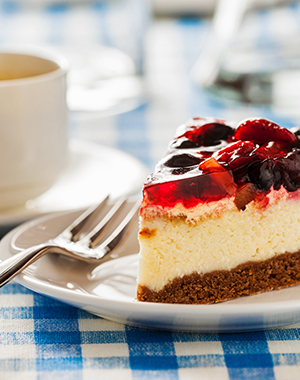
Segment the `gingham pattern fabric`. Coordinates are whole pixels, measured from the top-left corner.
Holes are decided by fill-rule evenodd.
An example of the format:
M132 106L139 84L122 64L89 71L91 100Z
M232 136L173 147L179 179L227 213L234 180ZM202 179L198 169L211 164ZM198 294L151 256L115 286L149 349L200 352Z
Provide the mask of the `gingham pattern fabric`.
M179 379L259 379L298 380L300 371L300 324L281 329L262 332L218 334L175 333L141 329L127 326L102 319L85 312L32 292L16 284L9 284L0 291L1 304L0 313L0 368L1 380L16 379L68 379L72 380L115 379Z
M0 290L0 380L37 379L86 380L101 379L217 379L251 379L300 380L300 324L270 331L226 334L173 333L135 328L108 321L44 296L34 293L15 283L10 283ZM269 107L253 107L227 103L210 97L190 82L190 71L199 54L209 23L198 18L191 17L175 20L156 20L151 26L146 40L145 59L145 78L148 88L148 102L133 111L115 116L82 120L72 116L71 134L76 137L91 140L122 149L136 156L151 168L164 152L168 142L177 126L192 116L212 116L235 120L251 116L265 116L287 126L297 125L297 117L290 118ZM97 28L93 28L95 11L99 20L104 20L103 3L46 3L19 1L2 1L0 17L0 45L15 43L45 44L60 48L74 38L99 44L108 42L106 29L100 21ZM299 5L293 4L279 14L264 12L260 13L256 20L250 19L248 26L257 25L256 33L249 35L259 46L264 42L275 44L280 31L290 26L296 31L300 24ZM279 15L284 23L278 23Z

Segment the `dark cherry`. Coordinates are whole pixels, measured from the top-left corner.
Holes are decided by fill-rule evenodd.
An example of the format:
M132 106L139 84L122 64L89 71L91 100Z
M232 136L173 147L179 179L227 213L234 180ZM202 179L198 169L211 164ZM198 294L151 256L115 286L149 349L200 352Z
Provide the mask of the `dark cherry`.
M200 158L191 154L182 153L184 154L180 154L174 155L165 162L164 163L165 166L173 168L183 167L183 168L192 166L197 165L201 162Z
M281 174L278 166L275 162L270 159L266 159L262 161L255 162L249 165L247 169L247 173L249 177L251 183L256 184L257 188L266 192L270 190L272 186L278 190L281 185Z
M171 147L177 149L190 149L199 147L199 146L198 142L195 142L190 140L186 138L179 138L181 139L177 139L172 143Z
M273 185L274 190L279 190L282 184L282 177L279 165L275 162L273 169L274 180Z
M209 146L218 145L221 143L221 139L226 141L229 137L233 135L234 131L234 129L229 126L223 124L215 123L211 123L213 124L208 124L202 128L205 129L202 136L204 137L199 140L201 141L203 146Z
M290 192L297 191L300 187L300 155L296 152L290 152L286 157L282 157L276 160L278 167L279 165L282 178L282 183L286 190Z
M216 123L208 123L201 126L197 128L192 126L189 130L179 137L185 137L189 140L195 143L199 146L206 146L204 147L210 146L219 145L223 139L224 142L235 133L233 128L225 124L214 122Z

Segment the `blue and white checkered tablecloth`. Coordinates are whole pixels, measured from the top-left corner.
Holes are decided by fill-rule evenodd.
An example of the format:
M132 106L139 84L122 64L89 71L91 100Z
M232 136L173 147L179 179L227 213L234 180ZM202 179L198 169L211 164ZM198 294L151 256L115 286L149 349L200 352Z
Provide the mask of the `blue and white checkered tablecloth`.
M33 292L15 283L11 283L0 289L0 380L59 379L63 380L100 379L213 379L300 380L300 324L270 331L219 334L175 333L140 329L114 323ZM177 126L192 116L211 116L234 120L252 116L266 116L283 125L290 126L297 124L299 115L294 114L291 118L285 113L267 106L258 107L225 102L209 96L190 82L190 71L199 54L209 23L198 18L190 17L179 19L165 19L155 20L150 27L145 43L145 80L148 90L148 102L129 112L113 116L85 118L72 117L71 132L75 137L94 141L124 150L138 158L151 168L164 152ZM102 20L103 2L46 3L11 1L0 1L0 45L20 43L40 44L44 43L60 49L74 39L80 39L82 43L103 43L104 27L101 23L93 30L95 11ZM278 28L273 28L278 22L279 13L273 19L268 12L262 10L254 37L261 44L262 40L276 43ZM284 32L292 24L294 33L300 23L300 7L296 2L279 14L284 16ZM248 23L253 27L253 19Z

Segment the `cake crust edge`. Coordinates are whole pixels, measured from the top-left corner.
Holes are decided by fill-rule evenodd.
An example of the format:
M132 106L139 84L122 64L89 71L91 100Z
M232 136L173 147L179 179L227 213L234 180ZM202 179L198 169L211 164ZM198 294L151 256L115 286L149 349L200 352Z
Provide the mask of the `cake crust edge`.
M293 253L284 253L263 261L250 261L239 265L231 270L216 270L208 273L202 274L195 272L191 274L176 278L172 281L164 286L164 288L157 292L139 284L137 288L137 300L144 302L183 304L210 304L225 301L236 298L256 294L267 291L280 289L296 285L300 283L300 250Z

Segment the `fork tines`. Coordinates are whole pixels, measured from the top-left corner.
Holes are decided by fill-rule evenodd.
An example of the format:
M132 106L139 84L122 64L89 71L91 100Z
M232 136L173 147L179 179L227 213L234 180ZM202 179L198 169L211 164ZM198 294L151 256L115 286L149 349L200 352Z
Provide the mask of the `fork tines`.
M68 228L64 230L60 237L83 247L89 248L93 250L93 255L100 259L110 254L118 247L120 243L130 232L132 228L136 223L139 215L140 200L133 202L125 197L121 197L115 203L111 203L108 195L99 205L90 207L71 224Z

